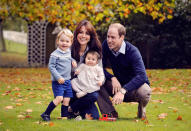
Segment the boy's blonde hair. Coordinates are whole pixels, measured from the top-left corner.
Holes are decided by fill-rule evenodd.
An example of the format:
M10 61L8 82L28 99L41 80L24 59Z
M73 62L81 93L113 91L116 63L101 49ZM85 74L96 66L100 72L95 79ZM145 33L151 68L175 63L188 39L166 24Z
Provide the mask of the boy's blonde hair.
M62 34L63 36L63 34L67 36L71 39L71 42L73 42L73 34L69 29L65 28L61 30L58 34L56 39L57 43L60 38Z

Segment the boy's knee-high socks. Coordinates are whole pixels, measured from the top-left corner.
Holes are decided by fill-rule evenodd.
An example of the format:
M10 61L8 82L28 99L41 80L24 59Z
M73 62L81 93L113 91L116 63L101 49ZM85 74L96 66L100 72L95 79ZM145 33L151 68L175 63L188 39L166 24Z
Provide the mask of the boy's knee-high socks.
M45 112L44 113L48 115L50 115L52 111L53 111L56 106L53 102L54 101L51 101L48 106Z

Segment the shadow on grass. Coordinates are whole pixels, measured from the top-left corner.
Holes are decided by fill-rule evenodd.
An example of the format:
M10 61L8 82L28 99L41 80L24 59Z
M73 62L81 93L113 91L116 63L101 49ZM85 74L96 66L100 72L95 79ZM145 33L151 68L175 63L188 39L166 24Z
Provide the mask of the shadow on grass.
M130 118L122 117L121 119L121 117L116 120L118 121L122 121L126 120L129 121L133 121L138 119L140 118L134 117L135 118Z

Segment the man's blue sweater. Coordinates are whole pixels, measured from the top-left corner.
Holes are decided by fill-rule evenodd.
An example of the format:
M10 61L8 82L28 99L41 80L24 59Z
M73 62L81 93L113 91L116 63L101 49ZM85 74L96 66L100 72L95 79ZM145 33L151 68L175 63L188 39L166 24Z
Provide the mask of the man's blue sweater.
M103 43L103 66L106 79L110 79L109 80L114 76L105 70L105 69L107 66L107 61L109 60L110 63L115 77L118 79L123 88L124 88L128 91L131 91L137 89L142 85L145 83L149 84L149 81L147 75L146 77L146 73L143 61L140 53L138 49L134 46L128 42L125 42L126 45L125 54L120 53L118 56L115 56L109 48L106 39Z

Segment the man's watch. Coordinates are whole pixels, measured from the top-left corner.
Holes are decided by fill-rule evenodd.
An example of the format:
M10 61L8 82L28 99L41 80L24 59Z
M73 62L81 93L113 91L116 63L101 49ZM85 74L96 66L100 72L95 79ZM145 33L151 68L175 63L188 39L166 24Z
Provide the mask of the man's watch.
M121 88L120 91L124 96L127 91L123 88Z

